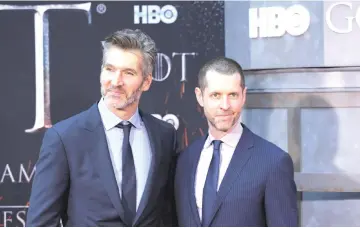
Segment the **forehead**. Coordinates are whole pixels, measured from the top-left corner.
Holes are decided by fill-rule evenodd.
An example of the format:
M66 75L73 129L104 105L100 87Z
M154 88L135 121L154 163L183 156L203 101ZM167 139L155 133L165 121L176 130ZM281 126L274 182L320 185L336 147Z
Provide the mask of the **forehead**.
M224 74L214 71L211 70L206 73L205 78L207 86L206 86L205 90L209 91L210 92L232 92L241 90L241 77L239 73L235 73L231 75Z
M142 56L140 51L138 50L132 49L126 50L116 47L113 46L106 50L104 58L104 63L106 64L110 64L112 65L120 68L125 67L139 67L142 63Z

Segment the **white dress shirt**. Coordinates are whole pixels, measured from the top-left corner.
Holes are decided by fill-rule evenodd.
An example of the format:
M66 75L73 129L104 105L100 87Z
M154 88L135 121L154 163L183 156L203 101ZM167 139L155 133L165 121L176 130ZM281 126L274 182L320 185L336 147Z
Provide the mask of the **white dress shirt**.
M131 130L129 139L133 154L136 176L137 195L136 200L136 208L138 209L139 204L144 191L150 168L152 156L151 149L147 132L138 111L129 119L133 126ZM122 169L122 144L124 135L122 129L116 127L122 120L109 110L102 98L98 104L98 107L104 127L108 146L111 160L115 176L119 190L120 198L121 198Z
M196 203L200 219L202 219L202 211L203 191L208 171L213 154L213 147L212 142L214 138L209 131L208 136L204 144L199 160L197 168L195 183L195 193ZM243 130L240 119L232 131L220 139L222 142L220 148L220 166L218 182L218 190L228 167L237 145L240 139Z

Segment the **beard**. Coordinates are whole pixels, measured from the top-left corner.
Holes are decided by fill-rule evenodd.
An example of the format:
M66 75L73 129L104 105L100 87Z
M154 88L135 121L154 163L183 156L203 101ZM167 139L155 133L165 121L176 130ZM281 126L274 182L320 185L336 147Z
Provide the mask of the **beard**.
M129 94L121 87L112 86L106 89L105 90L102 86L101 89L101 93L104 98L105 102L111 107L118 110L123 110L132 105L140 100L141 92L142 94L141 88L143 83L141 83L141 85L134 91ZM112 92L116 92L118 94L111 94Z
M237 116L232 116L230 120L223 121L221 120L216 120L216 117L210 117L210 116L207 118L210 125L218 131L226 133L227 132L231 129L232 129L239 119L240 115L240 114L235 115Z

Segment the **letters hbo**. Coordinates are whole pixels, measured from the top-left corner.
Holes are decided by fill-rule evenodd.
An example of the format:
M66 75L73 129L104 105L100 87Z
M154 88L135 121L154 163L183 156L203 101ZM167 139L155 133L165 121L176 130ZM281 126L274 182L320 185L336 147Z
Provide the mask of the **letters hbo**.
M286 32L293 36L297 36L301 35L305 33L309 27L310 23L310 14L308 10L304 7L300 5L296 4L288 8L280 7L273 7L251 8L249 10L249 38L268 37L279 37L284 36Z
M162 22L166 24L170 24L174 23L177 19L178 15L178 11L177 10L174 6L170 5L166 5L162 7L161 7L157 5L143 5L142 4L141 9L139 5L135 5L134 8L134 24L157 24L161 22Z

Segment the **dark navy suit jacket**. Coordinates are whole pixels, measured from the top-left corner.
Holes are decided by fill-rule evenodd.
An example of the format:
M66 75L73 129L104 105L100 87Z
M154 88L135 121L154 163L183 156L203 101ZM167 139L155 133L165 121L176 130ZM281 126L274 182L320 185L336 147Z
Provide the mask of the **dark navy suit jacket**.
M236 226L240 227L247 226L298 226L297 201L297 192L294 177L293 163L291 157L277 146L254 134L243 124L243 133L239 141L218 192L211 223L202 225L219 227L228 226ZM175 196L179 226L190 227L202 226L198 213L195 198L195 190L194 185L197 166L202 149L207 136L207 135L194 142L184 151L179 156L176 170L175 187Z
M128 226L177 226L173 195L175 160L177 146L175 128L171 125L148 114L140 112L149 136L152 154L152 161L145 189L133 224L124 224L124 210L120 200L119 193L109 153L104 129L96 103L91 108L75 116L56 124L45 133L33 181L29 208L27 214L26 226L59 226L61 218L63 226L111 226L115 227Z

